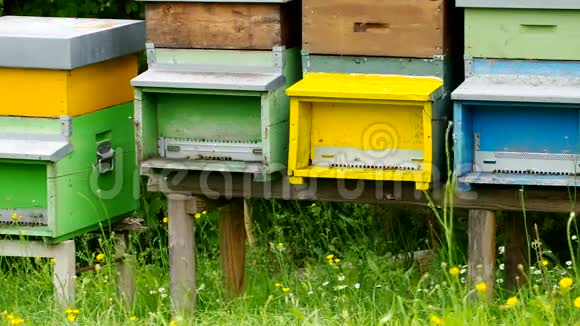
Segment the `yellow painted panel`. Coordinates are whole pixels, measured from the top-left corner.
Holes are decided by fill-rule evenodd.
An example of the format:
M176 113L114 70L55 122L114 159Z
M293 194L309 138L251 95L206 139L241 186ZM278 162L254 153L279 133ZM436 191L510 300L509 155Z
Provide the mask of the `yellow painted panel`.
M317 146L347 147L368 150L402 149L415 150L423 150L424 145L423 124L423 105L384 105L380 103L374 104L344 103L336 102L317 102L312 104L312 122L311 155L312 159Z
M287 91L288 96L307 97L342 98L357 99L399 100L410 101L428 101L432 100L432 95L442 87L443 83L441 79L433 77L423 77L403 76L348 74L316 73L310 73L305 75L304 79L291 87Z
M136 55L130 55L124 57L104 62L75 69L70 72L68 100L69 104L69 111L68 115L75 116L96 111L102 109L128 102L133 100L134 91L129 81L138 75L138 59Z
M27 69L5 68L0 68L0 115L17 116L38 116L40 117L47 116L45 112L50 111L52 116L66 115L67 109L67 88L68 72L60 70Z
M310 140L311 128L310 128L312 117L311 103L305 102L301 102L293 98L290 103L290 113L291 117L290 126L289 153L288 162L289 170L307 167L309 163Z
M76 116L131 101L133 97L133 90L129 81L137 75L138 61L136 56L132 55L72 70L23 69L19 68L0 68L0 115L17 116L48 117L56 117L65 115Z

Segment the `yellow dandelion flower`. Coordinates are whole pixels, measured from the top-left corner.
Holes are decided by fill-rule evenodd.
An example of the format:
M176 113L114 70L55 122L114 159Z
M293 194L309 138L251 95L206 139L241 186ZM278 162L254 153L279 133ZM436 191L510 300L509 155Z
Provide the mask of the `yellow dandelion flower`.
M431 315L431 324L434 325L443 325L443 319L440 317L436 315Z
M16 318L10 321L10 325L15 326L19 326L23 324L24 324L25 320L20 318Z
M174 321L170 321L169 326L177 326L177 323Z
M131 321L136 321L137 319L137 317L136 316L132 316L128 319Z
M541 265L545 267L549 265L549 261L545 259L541 261Z
M73 309L72 312L73 313L78 315L79 313L80 315L80 310L78 309Z
M202 215L200 214L202 213L197 213L194 215L195 219L200 219Z
M68 314L67 316L67 320L71 322L75 322L77 318L77 315L75 314Z
M460 273L460 269L457 267L451 267L449 270L449 274L454 277L458 276Z
M506 306L511 307L516 305L519 301L519 299L515 296L511 296L513 297L509 297L506 302Z
M335 265L336 264L340 263L341 260L337 258L335 258L334 261Z
M283 289L282 287L282 292L285 293L289 293L290 292L290 288L286 287L284 287Z
M205 215L207 214L207 211L203 211L202 214Z
M560 278L559 285L560 289L564 289L564 290L568 289L572 286L573 282L573 280L569 277L565 277L561 279Z
M96 260L99 261L104 261L106 257L105 254L101 253L100 253L96 255Z
M330 254L326 256L327 261L328 260L331 260L335 258L336 257L332 254Z
M279 282L275 283L274 285L276 288L280 288L281 287L281 283L277 283Z
M15 222L19 220L19 216L15 213L14 212L11 216L11 219Z
M580 309L580 297L576 297L574 301L574 306L579 309Z
M276 244L279 246L277 247L283 247L284 245L284 244L280 242L281 243Z
M15 318L15 316L11 314L7 314L6 317L7 320L10 321L14 320Z
M312 207L316 207L317 206L316 203L314 203L310 206Z
M167 224L168 222L168 217L164 217L162 221L163 221L163 223Z
M485 282L481 281L476 284L475 289L480 293L485 293L487 290L487 284Z

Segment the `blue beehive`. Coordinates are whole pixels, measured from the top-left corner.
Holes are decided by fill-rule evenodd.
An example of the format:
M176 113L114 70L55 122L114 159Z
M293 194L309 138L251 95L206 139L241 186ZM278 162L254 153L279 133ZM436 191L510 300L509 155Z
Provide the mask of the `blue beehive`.
M466 62L467 79L451 96L455 100L454 109L455 170L461 189L468 190L471 184L496 184L562 186L576 186L576 177L580 172L579 156L580 152L580 62L568 61L546 61L471 59Z

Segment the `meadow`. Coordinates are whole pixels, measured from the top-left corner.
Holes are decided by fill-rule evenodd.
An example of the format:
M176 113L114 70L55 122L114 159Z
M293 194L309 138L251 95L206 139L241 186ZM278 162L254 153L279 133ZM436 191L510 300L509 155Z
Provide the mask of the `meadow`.
M521 290L509 292L503 290L503 246L498 246L497 281L494 299L488 299L484 293L489 284L468 282L464 254L464 212L458 211L445 219L439 210L441 234L448 234L435 242L442 243L429 262L420 264L408 254L418 250L430 250L433 242L426 224L432 212L428 210L382 207L366 205L254 200L253 223L254 243L247 251L247 290L241 298L231 298L225 293L219 262L218 213L213 210L196 218L198 288L195 320L172 320L170 311L166 220L162 200L149 200L140 213L146 216L147 231L131 234L131 251L138 261L137 296L134 307L125 308L117 296L116 271L112 258L111 234L105 230L76 238L78 267L97 265L95 269L79 273L77 280L77 303L69 308L54 305L52 294L51 260L1 258L0 263L0 325L303 325L570 325L580 322L580 292L575 267L576 259L560 261L558 257L575 257L569 253L553 254L543 242L530 238L530 273L523 277ZM574 253L579 248L573 215L567 237ZM559 229L561 235L566 234L566 218L555 227L553 222L540 224L540 228Z

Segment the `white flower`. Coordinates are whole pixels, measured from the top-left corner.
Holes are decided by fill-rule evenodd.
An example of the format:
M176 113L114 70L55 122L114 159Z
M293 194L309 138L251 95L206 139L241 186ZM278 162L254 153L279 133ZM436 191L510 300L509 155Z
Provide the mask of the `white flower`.
M543 272L539 269L535 270L532 272L532 273L536 275L539 275Z
M499 269L502 270L504 270L505 267L503 263L499 265Z
M505 281L501 278L497 278L499 279L496 279L496 283L501 284Z
M501 247L498 247L499 254L504 254L505 250L505 247L503 246L499 246Z
M566 261L565 264L567 266L571 266L572 265L572 261Z
M160 293L163 293L167 290L163 287L162 287L158 289L159 294Z
M465 283L465 277L461 277L460 281L462 284Z
M336 286L335 289L335 290L340 291L338 290L342 290L348 287L348 285L338 285L340 286Z
M157 293L157 291L155 290L150 290L149 293L151 295L153 295Z
M308 292L307 295L312 295L314 292L312 290Z
M467 269L465 268L461 268L460 273L462 275L466 273Z
M329 283L329 281L326 281L322 283L323 286L327 286Z
M359 289L360 287L360 283L355 283L354 286L355 289Z
M205 289L206 287L205 283L202 283L198 289L197 290L197 291L201 291Z
M577 240L578 239L577 235L572 235L571 238L573 240Z
M162 293L161 296L162 299L164 299L168 297L169 296L165 293Z
M381 284L377 284L376 283L375 288L380 288L383 286Z
M339 274L338 281L341 282L345 280L345 276L341 274L340 276Z

